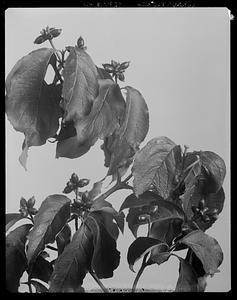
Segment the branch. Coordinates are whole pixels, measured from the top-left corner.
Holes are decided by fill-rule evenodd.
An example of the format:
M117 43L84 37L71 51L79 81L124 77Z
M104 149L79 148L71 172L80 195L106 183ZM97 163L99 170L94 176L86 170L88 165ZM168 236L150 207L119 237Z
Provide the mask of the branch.
M104 200L113 193L118 190L123 189L129 189L133 190L133 187L127 184L127 181L134 175L130 174L127 178L124 179L126 180L121 181L117 181L117 183L107 191L106 192L102 194L93 201Z

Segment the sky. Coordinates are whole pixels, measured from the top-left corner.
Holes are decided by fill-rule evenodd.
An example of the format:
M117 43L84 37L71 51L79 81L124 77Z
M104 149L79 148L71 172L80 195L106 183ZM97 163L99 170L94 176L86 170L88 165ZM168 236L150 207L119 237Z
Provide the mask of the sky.
M177 144L189 146L189 150L207 150L215 152L223 158L226 164L227 172L223 186L226 196L224 208L217 222L206 233L217 239L224 253L224 260L215 276L209 279L206 291L223 292L230 290L230 125L230 22L228 8L221 8L60 8L11 8L5 12L5 78L19 59L33 50L43 47L50 47L49 43L38 45L32 44L40 31L47 26L61 28L63 33L53 41L57 49L63 49L67 46L74 46L79 36L84 38L88 53L96 65L100 66L113 60L131 62L125 74L125 81L120 87L128 85L140 90L149 108L150 122L149 131L141 147L154 137L167 136ZM6 212L18 212L19 200L22 196L27 199L35 195L37 208L48 195L61 193L71 174L75 172L81 177L90 179L89 188L97 181L106 175L103 153L100 149L101 140L85 155L77 159L55 158L55 144L48 143L40 147L30 147L26 172L18 160L24 135L14 130L6 117ZM154 265L146 269L140 279L137 287L168 289L174 289L178 276L178 262L174 256L168 261L160 266ZM105 287L131 287L136 275L129 270L126 258L128 247L134 239L126 224L125 233L118 238L118 248L121 253L121 265L115 270L113 278L103 280ZM118 191L107 198L117 210L130 191ZM84 288L97 288L97 284L88 274L83 283ZM135 266L135 271L139 269L139 261Z

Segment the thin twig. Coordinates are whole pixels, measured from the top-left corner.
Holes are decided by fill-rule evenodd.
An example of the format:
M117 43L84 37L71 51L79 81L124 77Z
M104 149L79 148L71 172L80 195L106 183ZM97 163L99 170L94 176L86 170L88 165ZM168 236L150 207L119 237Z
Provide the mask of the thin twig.
M89 272L90 274L94 279L103 291L103 292L108 293L110 292L107 290L107 289L100 280L97 276L96 273L91 270Z
M146 263L146 259L149 253L149 252L145 254L143 258L142 264L137 274L132 287L132 291L130 292L134 293L135 292L138 281L142 274L144 270L147 265Z

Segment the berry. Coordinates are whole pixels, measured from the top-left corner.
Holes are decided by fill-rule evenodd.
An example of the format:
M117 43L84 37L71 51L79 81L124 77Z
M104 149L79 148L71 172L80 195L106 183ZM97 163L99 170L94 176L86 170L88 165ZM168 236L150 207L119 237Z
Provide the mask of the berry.
M71 183L76 184L78 183L79 179L78 175L75 173L74 172L71 176L71 180L70 178Z
M27 203L26 199L25 199L22 197L21 196L20 203L20 207L23 208L27 208Z
M89 179L80 179L78 183L78 187L83 187L89 184L90 180L89 182Z

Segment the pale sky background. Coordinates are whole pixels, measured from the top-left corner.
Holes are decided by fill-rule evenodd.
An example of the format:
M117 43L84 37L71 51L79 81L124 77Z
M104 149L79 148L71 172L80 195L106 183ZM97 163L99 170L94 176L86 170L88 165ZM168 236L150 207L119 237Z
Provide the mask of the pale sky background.
M50 47L48 42L41 45L32 44L41 29L47 26L62 28L62 34L54 40L56 48L62 49L66 46L74 46L80 34L84 39L88 54L98 66L113 59L120 62L132 61L125 74L126 81L121 86L129 85L139 90L146 100L150 115L150 126L148 134L141 146L145 145L152 137L167 136L177 144L190 146L190 150L210 150L221 156L226 163L227 174L223 185L226 197L224 208L217 222L206 233L217 239L224 252L224 260L215 276L209 279L206 291L225 292L230 289L230 22L227 8L91 8L33 9L14 8L6 10L5 21L6 38L5 42L6 52L5 69L7 75L18 60L33 50L43 47ZM36 197L36 206L39 207L41 203L48 195L61 193L72 172L76 172L82 177L91 179L90 188L94 182L104 177L107 171L104 165L104 157L99 142L83 157L72 160L64 158L55 159L55 144L48 143L43 146L30 148L26 172L18 161L24 136L23 134L15 131L6 118L6 212L17 212L21 195L27 199L33 195ZM137 287L169 289L175 288L178 276L178 261L173 257L161 266L154 265L144 270ZM135 240L125 224L125 234L119 236L117 249L121 252L121 265L115 270L113 278L102 280L106 287L131 287L136 275L129 270L126 259L128 246ZM120 191L107 198L118 209L129 191ZM84 288L98 287L93 278L87 275L84 281ZM140 263L136 263L135 270L139 269Z

